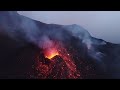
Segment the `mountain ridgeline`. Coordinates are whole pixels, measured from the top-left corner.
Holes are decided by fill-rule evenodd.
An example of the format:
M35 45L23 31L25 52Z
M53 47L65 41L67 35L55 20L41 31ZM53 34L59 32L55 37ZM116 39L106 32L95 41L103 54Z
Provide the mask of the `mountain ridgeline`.
M115 79L115 78L119 79L120 77L120 46L119 44L115 44L104 41L105 40L95 38L89 34L89 32L80 26L75 24L71 25L67 25L47 24L39 21L33 20L27 17L18 14L17 12L13 11L1 11L0 14L0 65L0 78L33 78L35 77L30 77L30 74L34 72L31 66L35 64L34 59L36 58L36 54L37 54L42 51L41 48L45 48L50 46L51 44L50 40L54 41L58 41L62 43L66 48L71 47L76 51L72 59L76 64L77 68L80 72L83 79L90 79L88 78L94 79L98 78L109 79ZM50 42L49 45L45 46L43 42L45 41ZM68 51L72 53L72 50ZM88 68L89 65L89 70Z

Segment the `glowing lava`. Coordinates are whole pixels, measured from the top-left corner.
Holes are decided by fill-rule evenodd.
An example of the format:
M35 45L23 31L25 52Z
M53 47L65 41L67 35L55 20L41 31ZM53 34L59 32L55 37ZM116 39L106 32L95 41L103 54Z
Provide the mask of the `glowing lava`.
M54 45L54 46L48 48L44 48L43 50L44 56L45 57L48 59L43 58L39 58L39 56L38 58L39 54L36 59L35 69L37 73L37 74L36 78L40 78L43 79L47 78L60 79L66 79L64 78L71 79L76 79L80 77L80 72L77 70L76 65L74 61L73 59L72 61L72 57L70 53L69 54L67 50L62 43L58 42L57 41ZM48 60L51 60L48 64L46 60L50 59ZM55 56L59 56L55 58L54 58Z
M45 50L44 51L45 57L51 60L52 58L58 55L59 55L56 49L54 48L50 48Z

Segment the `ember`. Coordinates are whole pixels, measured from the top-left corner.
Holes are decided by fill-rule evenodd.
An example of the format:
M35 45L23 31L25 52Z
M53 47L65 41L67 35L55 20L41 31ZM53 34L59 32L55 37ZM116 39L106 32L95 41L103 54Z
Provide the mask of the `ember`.
M40 78L50 78L59 79L66 78L71 79L75 79L80 77L80 72L77 70L76 65L74 61L73 59L72 61L71 54L68 54L68 53L66 49L63 44L59 42L58 44L58 42L53 45L55 46L51 46L53 47L43 49L44 59L40 58L35 59L37 60L37 64L36 69L38 73L37 77ZM50 60L48 64L45 63L46 59L47 61ZM44 66L44 70L43 68Z

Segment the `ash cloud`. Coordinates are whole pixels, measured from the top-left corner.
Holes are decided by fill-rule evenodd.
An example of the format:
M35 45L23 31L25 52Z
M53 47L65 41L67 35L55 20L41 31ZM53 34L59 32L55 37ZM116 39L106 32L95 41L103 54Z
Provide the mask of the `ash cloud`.
M18 14L17 13L17 12L12 11L8 12L0 12L4 14L5 15L1 15L1 24L4 29L4 30L1 32L6 33L12 38L18 41L20 41L21 38L27 42L30 42L36 45L41 48L51 47L53 44L51 40L51 39L61 41L65 43L66 41L70 41L72 36L79 38L82 42L83 43L87 46L88 50L88 54L94 58L98 59L99 60L102 56L102 54L97 54L100 52L96 50L93 46L93 44L98 45L102 45L106 43L103 41L94 40L92 39L90 34L83 28L78 25L75 24L71 25L62 25L48 24L40 23L42 22L37 23L31 19Z
M20 40L22 44L22 40L28 42L32 43L36 45L41 48L45 48L46 47L45 44L47 40L47 44L49 47L53 44L52 43L51 39L60 41L65 42L69 40L70 40L70 34L69 32L64 30L65 29L61 27L61 25L50 24L40 23L42 22L37 22L31 19L18 14L14 11L9 11L11 12L0 12L1 13L0 18L1 16L0 20L1 26L0 32L3 34L5 34L11 38L17 41L18 43Z
M99 61L103 60L102 59L103 56L104 58L104 54L96 50L96 48L92 45L99 45L97 46L101 45L105 45L107 43L105 41L101 40L97 40L92 38L88 31L78 25L74 24L73 25L69 25L63 26L67 31L72 32L72 35L79 38L81 41L82 39L82 43L83 43L87 46L88 50L88 54L92 57Z
M40 38L39 43L39 48L40 46L43 50L44 49L48 48L53 47L53 43L52 40L51 40L46 36L42 36L44 37Z
M18 41L20 41L21 38L27 42L29 42L33 43L39 47L42 48L51 47L53 43L52 43L51 39L61 41L65 43L66 41L70 41L72 36L79 38L82 42L83 43L87 46L89 52L87 53L91 53L89 55L95 58L96 56L96 59L101 59L99 58L103 55L101 54L97 54L100 52L96 50L93 46L93 44L98 45L102 45L107 44L103 41L94 40L90 37L92 36L83 28L78 25L75 24L71 25L62 25L48 24L40 23L42 22L37 23L33 20L31 19L18 14L14 11L10 11L8 12L1 12L2 14L0 20L1 18L0 24L1 22L1 26L5 29L3 31L1 28L1 32L5 33L12 38ZM47 46L44 45L46 44Z

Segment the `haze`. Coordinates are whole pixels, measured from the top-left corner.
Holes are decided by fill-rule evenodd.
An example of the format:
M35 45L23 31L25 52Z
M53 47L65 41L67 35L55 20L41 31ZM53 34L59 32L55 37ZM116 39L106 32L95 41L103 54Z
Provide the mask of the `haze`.
M60 24L64 25L77 24L83 27L84 28L94 37L105 40L106 41L114 43L119 43L120 45L120 11L18 11L19 14L23 15L28 17L45 23L49 23Z

